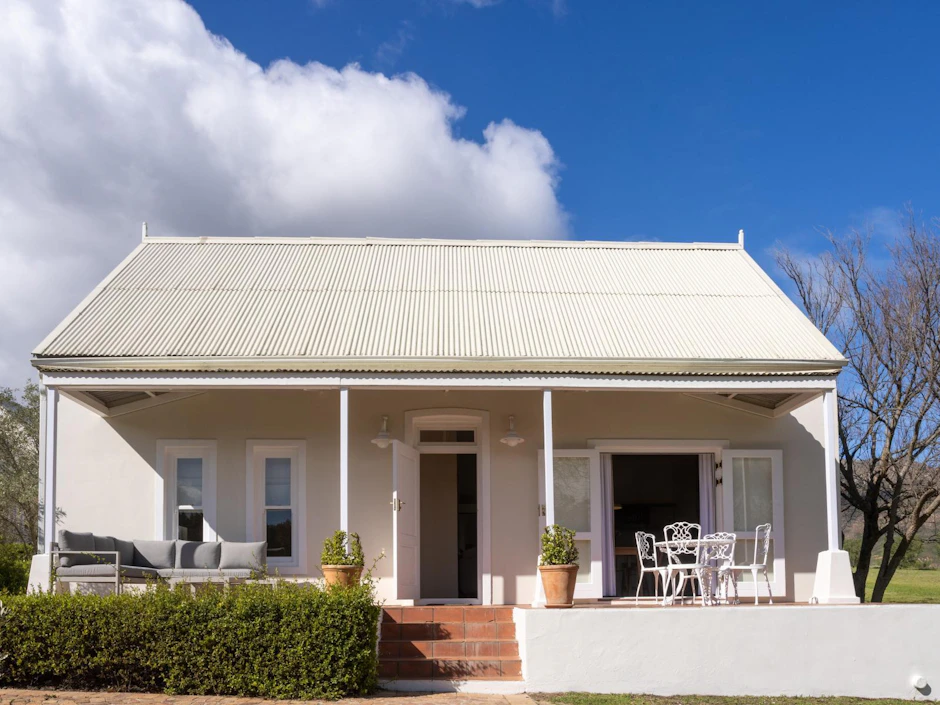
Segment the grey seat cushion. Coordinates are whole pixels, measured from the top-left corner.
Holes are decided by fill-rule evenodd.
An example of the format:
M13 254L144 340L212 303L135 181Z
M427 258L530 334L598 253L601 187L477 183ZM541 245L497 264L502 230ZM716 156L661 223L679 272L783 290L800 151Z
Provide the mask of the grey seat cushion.
M244 569L258 571L264 571L266 564L266 556L267 542L232 542L224 541L221 545L221 559L219 565L222 570Z
M135 539L133 542L134 546L134 553L133 566L158 569L172 569L175 565L175 541L169 540L164 541L142 540Z
M215 569L215 570L192 568L188 569L184 568L175 568L173 569L161 569L157 572L161 578L177 578L190 579L197 578L222 580L226 578L234 578L247 579L253 577L253 571L249 569Z
M218 569L220 565L221 553L221 542L201 542L177 540L175 550L175 569Z
M114 577L114 564L83 564L66 567L61 567L57 570L56 575L63 578L74 577ZM131 579L158 578L158 572L154 569L143 568L131 566L127 567L122 566L120 572L122 577Z
M96 547L94 534L87 532L74 532L62 529L58 533L58 539L59 549L63 551L87 551L88 555L73 555L60 557L60 567L83 565L98 564L98 560L92 555Z

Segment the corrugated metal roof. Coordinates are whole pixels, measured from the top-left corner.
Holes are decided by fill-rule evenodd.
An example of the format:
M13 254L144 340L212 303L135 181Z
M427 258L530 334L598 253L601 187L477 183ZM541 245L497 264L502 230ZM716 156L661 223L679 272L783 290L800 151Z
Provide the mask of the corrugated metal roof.
M843 361L840 355L739 247L650 243L542 243L361 239L149 238L34 351L39 367L54 363L50 358L86 359L108 357L125 368L132 362L160 358L141 369L184 369L186 365L268 369L381 369L411 371L525 369L576 372L642 372L645 363L658 370L700 372L712 361L758 373L796 363L795 370L836 371Z

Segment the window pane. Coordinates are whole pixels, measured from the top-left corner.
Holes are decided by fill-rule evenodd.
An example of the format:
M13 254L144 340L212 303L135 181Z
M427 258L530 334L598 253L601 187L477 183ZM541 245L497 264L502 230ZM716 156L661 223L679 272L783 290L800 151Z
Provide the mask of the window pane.
M203 541L203 512L198 510L180 510L178 514L178 536L179 540L198 541Z
M265 505L270 506L291 506L291 458L265 458Z
M555 522L576 532L591 532L590 515L590 459L581 457L555 457L554 462L554 478Z
M592 581L591 568L591 540L577 540L575 545L579 552L578 562L579 570L576 579L576 583L589 583Z
M421 430L419 434L419 440L423 443L473 443L475 439L475 434L474 430L435 430Z
M177 504L182 505L198 507L202 506L202 491L203 463L202 458L178 458L177 463Z
M266 510L266 524L267 556L272 557L292 557L292 511L288 509L278 509L276 510Z
M735 531L753 531L758 524L773 522L772 460L769 458L754 458L733 458L733 521Z

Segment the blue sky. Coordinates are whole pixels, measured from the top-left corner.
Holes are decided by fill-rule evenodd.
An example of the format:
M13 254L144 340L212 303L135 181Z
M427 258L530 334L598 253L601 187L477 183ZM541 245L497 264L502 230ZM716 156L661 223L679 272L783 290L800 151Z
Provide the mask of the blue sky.
M0 5L0 325L0 384L17 384L30 375L29 352L139 242L142 220L154 235L284 235L624 239L733 242L744 227L747 249L779 280L769 251L778 242L809 255L824 247L819 227L841 232L870 220L889 234L907 201L926 218L940 215L937 175L940 56L940 3L575 2L571 0L216 0L127 2L123 0L5 0Z
M937 214L937 125L940 114L940 3L728 3L590 3L507 0L479 8L470 3L397 0L375 3L335 0L319 5L306 0L267 3L194 1L209 30L224 36L262 66L285 56L299 63L317 60L337 67L355 61L368 71L415 72L468 109L456 130L475 140L488 122L506 117L545 134L563 165L558 197L571 217L571 234L582 239L732 240L740 226L746 229L748 249L767 264L763 251L779 240L809 251L821 246L816 227L840 230L872 218L878 222L909 200L928 217Z

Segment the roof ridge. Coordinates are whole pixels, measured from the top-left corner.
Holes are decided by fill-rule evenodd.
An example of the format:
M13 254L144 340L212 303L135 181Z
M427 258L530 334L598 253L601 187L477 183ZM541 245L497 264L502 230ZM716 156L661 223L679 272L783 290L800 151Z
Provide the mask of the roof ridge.
M476 239L365 237L280 236L148 236L143 241L145 245L156 244L242 244L337 245L366 246L370 245L415 246L534 247L569 249L622 249L742 250L738 243L702 242L595 240Z

